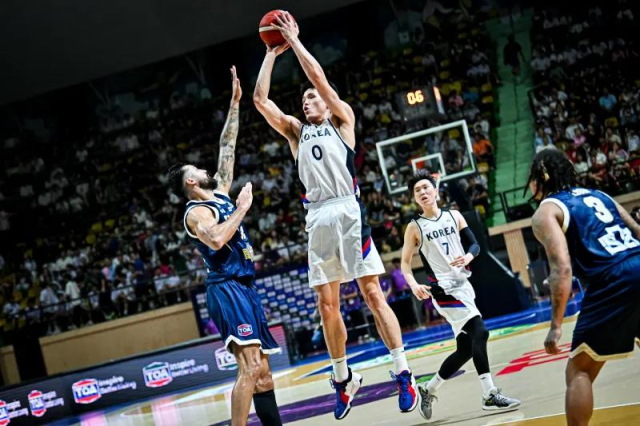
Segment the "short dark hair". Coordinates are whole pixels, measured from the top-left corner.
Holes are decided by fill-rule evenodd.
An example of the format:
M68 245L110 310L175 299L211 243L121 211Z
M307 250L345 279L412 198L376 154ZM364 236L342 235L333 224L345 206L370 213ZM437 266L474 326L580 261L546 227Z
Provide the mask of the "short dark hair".
M307 90L311 89L315 89L317 90L314 85L310 82L306 82L302 84L300 92L300 95L303 96ZM329 81L329 85L333 88L335 92L339 94L339 92L338 88L333 82Z
M534 200L540 192L544 196L565 190L569 190L576 185L577 179L577 174L573 165L567 156L561 151L553 149L547 149L538 153L534 158L530 170L529 178L525 187L525 194L531 180L536 182L537 192L531 196Z
M432 183L433 187L437 189L437 183L436 179L432 176L428 170L424 169L420 169L409 179L408 184L409 192L413 193L415 185L420 181L425 179Z
M186 171L184 167L188 164L179 162L172 165L169 169L167 173L168 183L173 192L177 194L181 193L186 195L184 184L184 175Z

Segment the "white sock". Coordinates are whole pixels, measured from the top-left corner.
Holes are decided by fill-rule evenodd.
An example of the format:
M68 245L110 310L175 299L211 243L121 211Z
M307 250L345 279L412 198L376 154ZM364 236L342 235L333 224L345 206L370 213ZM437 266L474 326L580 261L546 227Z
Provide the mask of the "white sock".
M335 359L331 359L331 361L336 382L342 382L348 379L349 375L347 363L347 357L346 356L339 358Z
M390 354L393 360L396 374L399 374L404 371L410 371L407 361L405 353L404 347L400 347L395 349L390 350Z
M483 392L483 397L487 397L491 391L495 389L496 387L493 382L492 378L491 373L484 373L486 374L479 375L480 382L482 386Z
M441 378L437 372L427 384L426 387L430 394L435 394L438 389L444 384L446 380Z

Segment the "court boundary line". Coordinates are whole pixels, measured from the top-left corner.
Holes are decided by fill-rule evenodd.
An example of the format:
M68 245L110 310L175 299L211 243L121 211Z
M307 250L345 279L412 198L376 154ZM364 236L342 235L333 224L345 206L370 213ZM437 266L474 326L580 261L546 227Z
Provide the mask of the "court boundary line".
M566 415L566 412L560 412L562 413L557 413L539 416L517 420L513 421L515 420L505 422L497 423L492 426L506 425L525 421L541 419L558 416L562 416ZM599 410L624 407L639 405L640 407L640 402L635 402L631 403L620 404L614 405L594 408L594 411Z

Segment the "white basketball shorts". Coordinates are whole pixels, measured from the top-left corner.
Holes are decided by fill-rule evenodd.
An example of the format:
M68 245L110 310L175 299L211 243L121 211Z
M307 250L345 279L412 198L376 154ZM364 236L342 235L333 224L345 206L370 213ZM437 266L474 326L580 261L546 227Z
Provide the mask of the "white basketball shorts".
M364 206L356 196L348 196L323 201L307 205L306 228L309 237L308 244L309 281L311 287L335 281L346 282L359 278L372 275L379 275L385 273L384 266L372 239L370 228L366 222Z
M456 337L462 330L467 321L476 316L481 316L481 315L475 304L475 292L471 284L467 279L456 281L440 281L432 287L431 291L433 298L434 305L439 314L444 317L451 326Z

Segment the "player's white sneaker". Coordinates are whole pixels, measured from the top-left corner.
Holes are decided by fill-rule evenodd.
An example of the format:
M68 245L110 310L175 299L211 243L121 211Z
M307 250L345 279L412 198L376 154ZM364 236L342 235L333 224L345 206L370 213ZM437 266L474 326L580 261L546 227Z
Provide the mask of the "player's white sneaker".
M421 397L420 409L419 410L422 417L426 420L430 420L432 416L432 405L434 400L437 401L437 397L432 393L428 391L426 384L422 385L418 385L418 389Z
M502 395L502 390L499 388L494 388L487 397L483 397L482 409L487 411L506 410L515 408L521 405L521 401L514 398L512 398Z

